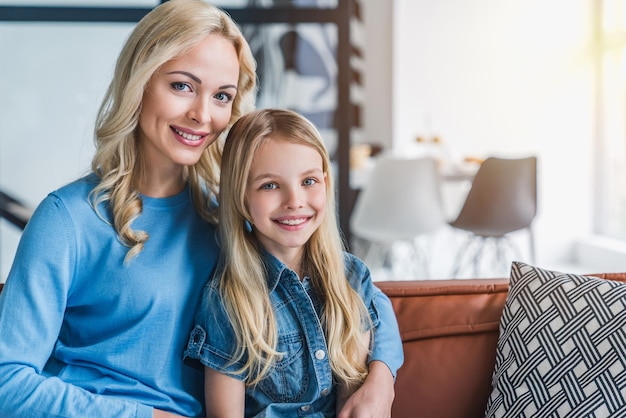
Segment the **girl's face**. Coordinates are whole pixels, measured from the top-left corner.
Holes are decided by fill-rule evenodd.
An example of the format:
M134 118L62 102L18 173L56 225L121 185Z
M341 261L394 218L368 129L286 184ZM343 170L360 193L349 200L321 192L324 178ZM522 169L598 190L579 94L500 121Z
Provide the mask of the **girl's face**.
M211 34L183 56L167 62L153 74L144 93L141 112L139 119L139 146L145 162L147 175L181 175L183 167L197 163L202 153L219 135L227 126L230 120L233 100L236 94L239 71L239 62L234 45L219 34Z
M255 154L249 175L246 194L249 211L252 217L255 235L268 251L293 269L299 264L303 246L320 225L325 214L326 200L326 176L323 170L323 159L315 148L286 141L278 137L272 137L261 146Z

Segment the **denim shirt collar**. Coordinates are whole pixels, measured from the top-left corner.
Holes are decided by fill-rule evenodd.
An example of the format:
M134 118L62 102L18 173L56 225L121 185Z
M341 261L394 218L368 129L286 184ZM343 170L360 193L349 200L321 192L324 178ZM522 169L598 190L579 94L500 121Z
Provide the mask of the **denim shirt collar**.
M265 266L266 272L266 276L268 291L270 292L274 291L283 273L290 273L294 275L296 274L277 258L264 249L262 249L261 253L261 257Z

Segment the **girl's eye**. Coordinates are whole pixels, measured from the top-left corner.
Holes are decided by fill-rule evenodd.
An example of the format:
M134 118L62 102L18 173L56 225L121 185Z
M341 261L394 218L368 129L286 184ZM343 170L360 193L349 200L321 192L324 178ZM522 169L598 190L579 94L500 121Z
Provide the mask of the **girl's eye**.
M215 98L219 101L223 103L228 103L232 101L232 96L229 94L224 92L220 92L215 95Z
M262 185L261 184L261 189L264 190L272 190L276 188L278 186L274 183L266 183Z
M304 179L303 185L308 186L315 185L313 184L317 183L317 180L313 178L309 178L305 180Z
M191 91L191 87L188 83L180 82L174 82L170 84L174 90L181 91Z

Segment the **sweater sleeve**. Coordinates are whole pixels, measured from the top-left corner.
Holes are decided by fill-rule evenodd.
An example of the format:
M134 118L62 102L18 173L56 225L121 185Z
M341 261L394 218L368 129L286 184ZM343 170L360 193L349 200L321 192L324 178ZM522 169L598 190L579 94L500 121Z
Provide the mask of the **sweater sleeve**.
M76 270L77 239L70 217L60 200L50 194L37 208L22 235L12 267L0 297L0 416L7 418L16 417L121 417L152 417L153 408L138 403L104 395L98 395L64 382L58 377L48 376L44 368L55 347L63 321L66 304Z

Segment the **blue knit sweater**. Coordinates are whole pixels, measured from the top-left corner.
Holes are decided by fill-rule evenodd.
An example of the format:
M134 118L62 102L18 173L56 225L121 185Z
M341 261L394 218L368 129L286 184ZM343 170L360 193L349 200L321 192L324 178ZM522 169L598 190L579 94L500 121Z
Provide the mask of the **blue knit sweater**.
M121 244L113 227L98 216L86 199L98 180L95 175L90 175L64 187L46 197L38 207L23 233L13 265L0 298L0 417L151 417L154 407L187 416L197 416L203 413L203 377L201 372L181 362L202 288L215 266L218 253L214 228L199 217L194 208L188 190L169 198L143 198L143 213L133 224L134 229L148 232L150 237L143 251L126 266L123 260L129 248ZM100 210L105 218L110 215L104 207Z

